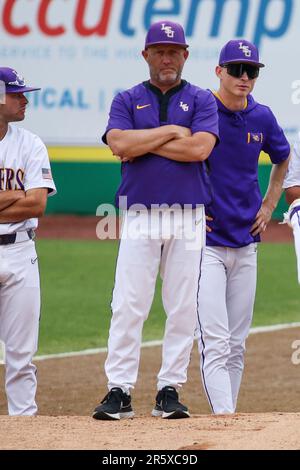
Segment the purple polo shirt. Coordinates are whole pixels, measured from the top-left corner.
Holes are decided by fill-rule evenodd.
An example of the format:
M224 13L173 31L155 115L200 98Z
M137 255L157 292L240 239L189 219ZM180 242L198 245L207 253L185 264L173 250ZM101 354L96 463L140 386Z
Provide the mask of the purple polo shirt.
M213 201L206 211L215 219L209 224L213 231L207 234L207 246L223 246L236 248L245 246L251 243L261 241L259 236L253 237L249 231L261 206L262 200L258 179L258 162L261 150L269 154L272 163L277 164L287 159L290 152L290 146L284 134L270 108L255 102L252 96L249 95L247 108L239 113L228 110L216 96L219 112L219 126L221 143L214 149L209 158L210 176L213 193Z
M109 130L114 129L128 130L133 129L151 129L165 125L174 124L190 128L193 134L199 131L213 133L218 139L218 115L216 102L210 91L204 90L183 80L179 86L175 87L164 94L149 82L145 82L117 95L112 102L108 125L102 140L106 143L106 135ZM152 153L148 153L137 158L131 163L122 163L122 180L116 196L116 203L119 208L119 196L127 196L127 207L137 204L142 204L149 208L154 204L178 204L183 205L188 204L194 207L199 204L209 204L211 200L210 186L205 163L200 162L192 163L178 162L161 157Z

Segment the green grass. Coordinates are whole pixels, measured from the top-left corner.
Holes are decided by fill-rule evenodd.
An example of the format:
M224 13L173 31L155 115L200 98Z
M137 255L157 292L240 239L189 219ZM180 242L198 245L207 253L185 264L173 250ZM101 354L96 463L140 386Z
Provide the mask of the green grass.
M42 314L40 328L39 354L61 352L106 346L111 313L110 308L111 294L114 282L115 262L119 245L114 242L86 241L61 241L39 240L37 246L39 255L42 290ZM300 289L297 283L294 249L292 245L283 244L261 245L259 252L259 277L254 322L255 326L300 320ZM143 340L162 339L165 317L160 298L161 281L158 281L157 291L149 317L145 324Z
M86 241L63 241L38 240L37 247L39 257L42 292L42 313L40 327L39 354L101 347L106 346L111 315L110 305L115 271L115 262L118 250L118 243L114 242ZM160 306L160 295L156 295L151 313L145 327L144 340L162 337L163 321L164 314Z
M254 313L254 319L253 326L268 325L279 323L300 322L300 287L297 280L297 276L296 255L292 244L263 244L259 247L258 266L258 279L257 292Z

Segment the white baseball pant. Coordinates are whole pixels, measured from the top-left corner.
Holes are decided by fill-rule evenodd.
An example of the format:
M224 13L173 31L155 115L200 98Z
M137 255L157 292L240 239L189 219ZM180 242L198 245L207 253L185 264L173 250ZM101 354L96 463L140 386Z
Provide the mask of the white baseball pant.
M159 271L163 280L162 289L163 304L167 316L163 344L161 368L158 375L158 390L168 385L179 387L186 382L189 363L197 317L197 306L198 284L200 273L202 250L205 240L205 222L204 207L200 205L198 209L185 212L185 221L182 216L182 210L176 210L170 224L171 211L167 208L162 211L145 211L139 214L129 211L125 213L121 240L118 255L112 303L112 314L108 345L108 353L105 369L108 380L108 388L119 387L127 394L135 385L138 372L143 325L148 316L153 300L157 276Z
M244 365L245 341L248 335L252 320L256 288L257 268L257 244L250 244L249 246L238 248L216 247L205 247L200 281L197 334L200 357L200 370L204 388L213 413L218 414L229 414L235 412Z
M300 284L300 199L296 199L290 206L287 214L285 214L285 218L288 224L289 224L293 231L295 250L297 262L298 283Z
M35 397L37 384L36 375L36 368L32 363L32 359L37 349L40 308L40 288L38 264L35 243L31 240L0 246L0 338L5 345L5 384L9 415L34 415L37 411Z

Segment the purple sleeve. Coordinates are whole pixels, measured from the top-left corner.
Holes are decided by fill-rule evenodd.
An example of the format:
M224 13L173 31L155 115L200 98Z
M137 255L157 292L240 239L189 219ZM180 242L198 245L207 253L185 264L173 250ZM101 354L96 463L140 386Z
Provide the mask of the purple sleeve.
M219 141L218 110L217 104L215 99L211 92L205 91L200 96L200 93L197 95L195 103L195 111L191 127L192 134L199 132L208 132L213 134L217 137L217 141Z
M286 138L283 131L277 122L277 121L270 109L269 113L268 133L265 138L265 141L262 149L270 156L272 163L276 164L281 162L285 160L289 157L290 151L290 147L289 143Z
M108 124L105 132L102 137L102 141L107 144L106 136L108 132L113 129L128 130L133 128L133 123L131 111L130 102L126 102L125 95L124 93L119 93L114 99L112 103L110 111Z

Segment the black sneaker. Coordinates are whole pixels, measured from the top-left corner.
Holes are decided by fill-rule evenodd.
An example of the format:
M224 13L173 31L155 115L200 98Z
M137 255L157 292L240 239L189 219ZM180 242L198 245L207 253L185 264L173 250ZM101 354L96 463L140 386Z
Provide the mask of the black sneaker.
M159 416L163 418L171 419L175 419L188 418L190 415L187 407L180 403L178 399L178 394L175 388L170 386L166 386L161 390L158 393L156 397L156 404L152 412L152 416L157 417Z
M106 396L105 396L100 405L96 407L92 415L94 419L101 420L117 420L125 418L133 418L134 414L131 404L131 396L123 392L121 388L114 387L109 392Z

